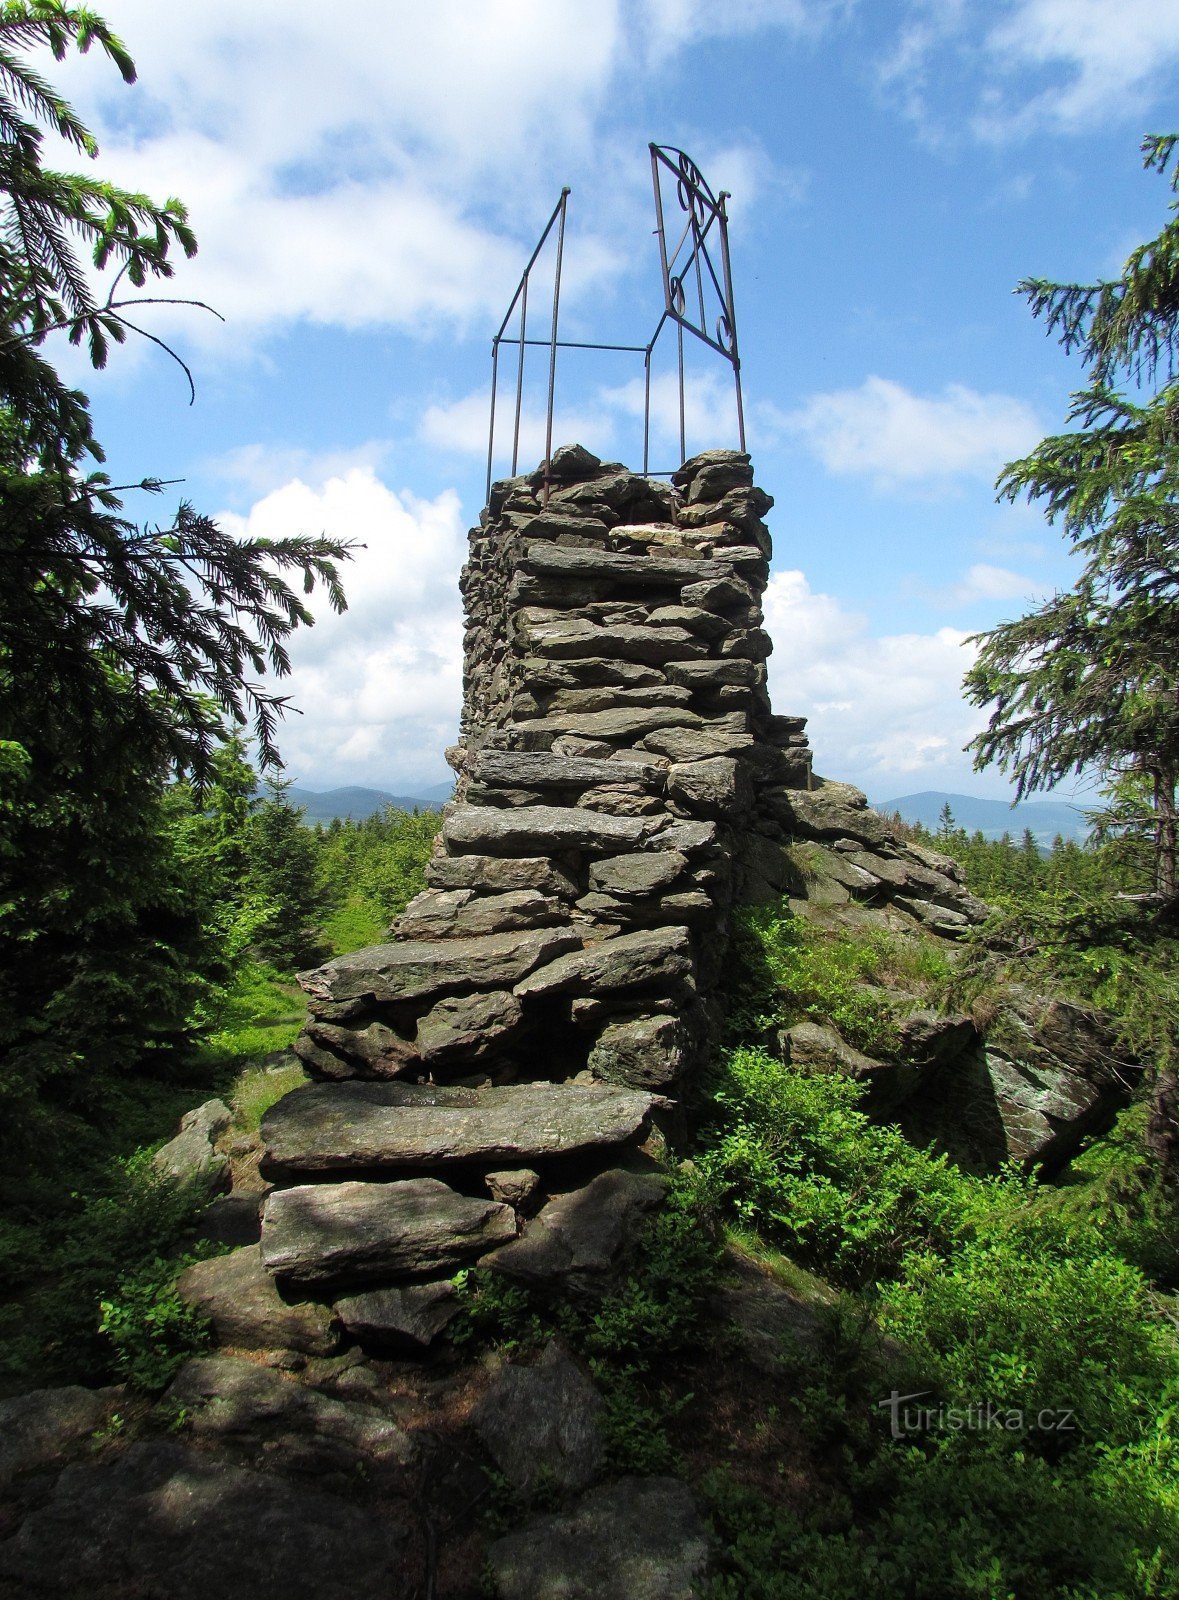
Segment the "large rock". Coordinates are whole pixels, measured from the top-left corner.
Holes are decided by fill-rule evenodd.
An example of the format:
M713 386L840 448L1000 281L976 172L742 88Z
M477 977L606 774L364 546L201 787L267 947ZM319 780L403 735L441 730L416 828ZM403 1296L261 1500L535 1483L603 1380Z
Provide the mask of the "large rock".
M321 1446L324 1463L354 1466L359 1456L407 1465L416 1454L411 1438L382 1412L364 1404L331 1398L254 1362L229 1356L205 1356L186 1361L164 1396L165 1408L185 1414L185 1426L198 1438L217 1440L236 1437L252 1445L300 1449L309 1435Z
M212 1099L182 1116L179 1133L152 1156L153 1167L160 1175L209 1195L229 1186L229 1164L226 1156L215 1148L215 1140L231 1125L232 1113L220 1099Z
M420 1066L420 1058L414 1044L380 1021L371 1021L362 1026L350 1028L315 1018L310 1022L306 1031L296 1042L296 1053L314 1075L336 1078L355 1075L385 1077L399 1076Z
M56 1465L65 1451L73 1444L88 1438L108 1420L122 1392L115 1389L94 1390L75 1385L35 1390L0 1401L0 1487L6 1486L17 1473Z
M556 1343L550 1343L533 1366L507 1366L499 1373L471 1417L477 1433L497 1466L515 1489L526 1491L542 1484L565 1491L583 1491L603 1469L605 1454L603 1427L605 1403L591 1381Z
M678 1017L654 1015L620 1019L605 1025L590 1053L586 1066L595 1076L605 1081L658 1090L672 1085L686 1071L691 1059L691 1040L687 1029Z
M677 726L669 721L665 726L644 736L642 743L645 749L668 757L675 763L695 762L720 756L733 756L751 750L754 744L752 736L745 732L704 726L694 729Z
M340 1171L374 1171L384 1168L433 1168L453 1163L478 1162L488 1165L519 1164L628 1141L641 1129L657 1101L647 1093L603 1084L528 1083L476 1088L354 1082L305 1086L286 1096L266 1113L261 1124L264 1170L283 1175Z
M661 1175L617 1170L604 1172L583 1188L553 1197L527 1226L519 1238L486 1256L481 1265L539 1288L588 1296L604 1293L631 1257L647 1219L662 1202L668 1184Z
M477 990L510 988L537 966L580 945L580 938L566 928L548 928L432 942L412 941L372 946L338 958L313 972L300 975L300 983L314 1001L337 1002L364 999L389 1002L408 1001L447 994L464 994Z
M386 1183L359 1181L301 1186L272 1192L266 1200L260 1253L267 1268L281 1278L300 1285L363 1283L406 1276L429 1276L513 1238L517 1227L513 1211L507 1206L460 1195L435 1178Z
M471 851L490 855L556 853L572 850L606 855L627 847L636 848L651 830L649 823L639 818L618 817L591 810L573 807L528 806L504 810L463 806L450 816L443 827L448 849L459 854Z
M486 855L465 854L454 856L435 856L426 865L426 880L431 887L448 890L470 888L485 892L497 892L532 889L548 896L571 899L576 895L576 884L546 857L501 857Z
M631 854L603 858L590 865L589 880L591 890L627 898L653 896L668 888L687 868L687 857L677 852L669 850L653 854Z
M592 577L612 580L617 584L681 588L685 584L701 581L718 581L726 576L728 569L712 561L664 555L631 555L592 549L573 549L538 543L529 546L520 564L524 571L539 575L578 578Z
M544 966L516 986L515 993L526 1000L536 996L565 993L589 996L604 993L628 993L645 989L691 993L694 988L690 937L684 927L667 927L644 930L595 943Z
M797 829L803 836L825 840L849 838L872 847L895 841L892 831L882 818L868 807L866 797L851 785L824 781L821 787L808 791L792 791L789 798Z
M509 991L494 991L490 993L444 998L419 1020L416 1044L423 1062L430 1066L442 1065L458 1060L476 1062L499 1052L518 1035L524 1019L521 1003Z
M672 728L701 728L705 721L699 714L678 706L655 705L648 707L617 706L597 711L552 711L530 725L541 731L556 734L570 733L589 738L632 741L654 730Z
M866 1086L868 1104L873 1111L892 1111L905 1102L917 1089L929 1064L869 1057L846 1042L834 1028L809 1021L802 1021L782 1031L778 1039L783 1058L798 1068L814 1073L843 1075Z
M33 1512L14 1536L0 1546L0 1577L18 1585L21 1596L38 1597L139 1595L157 1600L206 1600L212 1591L222 1600L357 1600L361 1596L405 1594L403 1535L387 1514L376 1515L345 1499L263 1473L238 1467L171 1440L132 1444L121 1456L65 1469L47 1503Z
M751 798L750 784L738 762L730 756L715 756L710 758L672 765L668 776L667 789L669 797L695 816L723 818L749 805Z
M460 1311L461 1305L453 1282L449 1278L434 1281L370 1290L337 1300L334 1308L344 1326L363 1344L419 1352L427 1348Z
M588 1492L571 1512L534 1519L492 1546L488 1558L498 1600L695 1600L708 1563L709 1539L686 1484L669 1478L623 1479Z
M264 1267L259 1246L255 1244L191 1265L177 1279L177 1290L183 1299L211 1322L216 1343L244 1349L288 1349L315 1356L331 1354L339 1345L339 1333L327 1308L313 1303L289 1303L280 1296L273 1276Z
M530 619L522 612L516 626L520 640L527 653L559 659L612 656L628 661L650 664L703 657L707 647L685 629L627 624L600 625L580 619Z
M777 1282L762 1267L730 1247L726 1252L724 1277L709 1305L714 1317L731 1328L741 1354L756 1368L770 1377L783 1375L783 1360L794 1343L819 1351L832 1340L833 1313L839 1297L820 1280L791 1264L792 1283Z

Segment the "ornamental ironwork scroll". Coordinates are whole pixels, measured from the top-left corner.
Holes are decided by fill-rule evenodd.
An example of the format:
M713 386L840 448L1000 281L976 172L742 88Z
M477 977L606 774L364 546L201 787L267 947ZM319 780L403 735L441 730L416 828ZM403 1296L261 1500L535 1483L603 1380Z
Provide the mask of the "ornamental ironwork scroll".
M511 472L518 473L527 348L536 347L549 351L545 419L545 500L549 489L547 469L551 456L558 350L595 350L642 355L644 368L643 473L659 476L649 468L653 353L664 329L671 323L676 329L680 464L687 455L684 335L689 333L730 364L734 377L737 431L740 449L746 448L741 373L728 236L727 190L714 194L697 166L683 150L650 144L658 245L663 283L664 309L649 340L643 345L563 340L557 337L569 188L564 187L522 275L492 343L492 372L486 491L490 493L495 456L496 410L501 382L500 346L516 347ZM555 262L547 316L548 337L529 337L529 290L544 248L555 234Z

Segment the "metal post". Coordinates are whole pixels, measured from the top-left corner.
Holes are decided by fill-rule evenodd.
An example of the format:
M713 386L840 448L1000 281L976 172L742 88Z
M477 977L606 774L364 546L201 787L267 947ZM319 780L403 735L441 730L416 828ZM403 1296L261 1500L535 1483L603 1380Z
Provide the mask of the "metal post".
M526 326L528 291L531 267L525 271L522 283L521 312L516 399L515 406L512 461L511 473L513 477L517 475L520 427L521 421L523 381L526 341Z
M649 442L651 398L651 374L652 346L648 345L644 353L644 370L645 374L644 391L643 469L643 475L647 476L649 465Z
M485 496L485 506L490 500L490 491L492 480L498 367L499 336L492 339L492 364L491 403Z
M546 420L546 434L543 501L547 506L550 486L549 472L552 450L552 439L559 304L563 257L563 247L569 187L564 187L561 192L554 282Z
M685 398L684 349L683 332L683 324L677 320L679 408L680 466L686 461Z
M729 326L731 358L734 372L740 449L744 452L746 446L739 350L730 262L726 200L730 197L727 191L722 190L719 195L718 212L720 227L722 267L725 288L726 314Z

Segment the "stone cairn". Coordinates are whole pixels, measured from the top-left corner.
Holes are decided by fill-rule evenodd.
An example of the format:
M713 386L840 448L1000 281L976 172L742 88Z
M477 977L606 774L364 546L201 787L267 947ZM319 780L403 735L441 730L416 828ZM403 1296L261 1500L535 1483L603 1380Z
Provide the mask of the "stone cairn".
M716 1033L731 906L776 897L792 887L785 842L841 838L844 870L923 922L949 930L968 921L960 885L901 846L878 874L869 870L884 825L842 786L835 812L813 778L802 718L773 715L767 691L761 601L769 572L768 496L755 486L748 455L716 450L694 457L666 485L570 446L555 452L548 473L497 483L471 540L462 582L466 623L462 741L447 754L459 780L427 872L428 885L391 929L391 942L342 957L303 977L311 1018L295 1048L315 1082L286 1096L263 1119L263 1174L276 1183L264 1206L261 1258L287 1293L328 1302L359 1339L428 1342L454 1312L451 1275L473 1261L523 1281L588 1294L603 1285L664 1190L654 1152L677 1129L679 1088Z

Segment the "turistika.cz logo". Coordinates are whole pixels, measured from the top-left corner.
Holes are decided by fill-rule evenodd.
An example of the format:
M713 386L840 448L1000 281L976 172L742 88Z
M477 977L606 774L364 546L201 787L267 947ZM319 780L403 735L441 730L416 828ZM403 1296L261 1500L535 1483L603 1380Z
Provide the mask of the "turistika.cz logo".
M1068 1432L1076 1429L1074 1408L1054 1407L1043 1408L1033 1413L984 1400L961 1406L939 1403L931 1405L914 1404L933 1392L921 1390L907 1395L893 1390L889 1397L878 1402L878 1407L889 1411L891 1437L898 1439L915 1434L1003 1431L1017 1433L1032 1431Z

